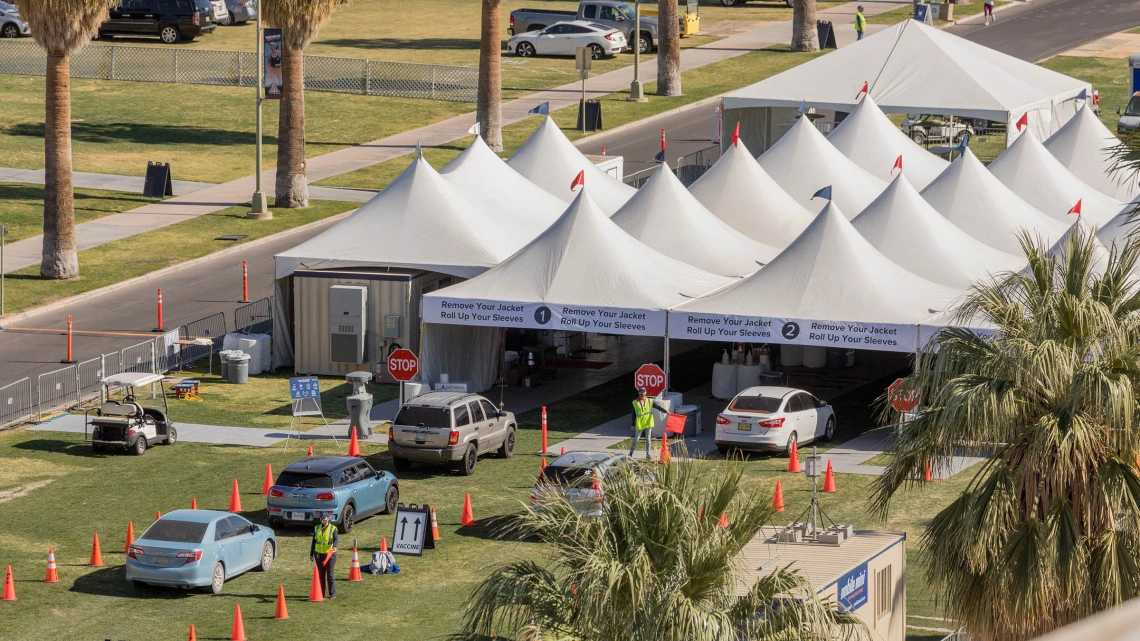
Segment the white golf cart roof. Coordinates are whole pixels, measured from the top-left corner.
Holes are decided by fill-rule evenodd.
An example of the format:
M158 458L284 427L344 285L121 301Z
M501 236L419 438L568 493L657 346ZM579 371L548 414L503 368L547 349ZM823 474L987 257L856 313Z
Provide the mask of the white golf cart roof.
M141 387L162 381L164 376L160 374L150 373L126 372L109 376L99 381L103 386L110 387Z

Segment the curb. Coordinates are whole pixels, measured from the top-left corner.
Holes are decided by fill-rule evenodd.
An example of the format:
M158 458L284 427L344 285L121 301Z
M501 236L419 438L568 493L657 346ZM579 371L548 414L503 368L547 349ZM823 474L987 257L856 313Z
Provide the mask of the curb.
M625 123L614 128L577 139L573 143L576 147L583 144L588 144L608 136L624 132L653 122L659 119L676 115L720 101L727 92L703 99L638 120ZM714 143L710 139L710 145Z
M8 316L0 320L0 329L5 328L18 321L22 321L35 316L54 311L169 274L179 270L227 257L276 240L307 231L322 225L340 220L354 212L356 208L342 213L273 234L166 267L135 277L41 306Z

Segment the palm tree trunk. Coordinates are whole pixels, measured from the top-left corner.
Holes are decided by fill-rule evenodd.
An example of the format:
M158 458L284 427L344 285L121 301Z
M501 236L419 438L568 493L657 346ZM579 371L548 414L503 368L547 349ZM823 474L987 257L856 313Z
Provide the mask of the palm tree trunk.
M46 279L71 279L80 276L76 247L72 166L69 56L47 51L45 86L45 173L43 238L41 276Z
M292 46L288 36L283 39L282 63L283 85L280 109L275 192L277 208L301 208L308 207L307 179L305 147L305 116L303 48Z
M793 29L791 45L791 50L795 52L814 52L819 50L818 37L816 23L816 0L793 0Z
M678 96L682 94L680 66L680 41L677 0L659 0L658 5L658 31L659 37L657 58L658 62L657 70L658 74L656 94L660 96Z
M489 147L495 151L502 151L501 110L501 0L482 0L482 12L477 107L477 121L480 126L480 134Z

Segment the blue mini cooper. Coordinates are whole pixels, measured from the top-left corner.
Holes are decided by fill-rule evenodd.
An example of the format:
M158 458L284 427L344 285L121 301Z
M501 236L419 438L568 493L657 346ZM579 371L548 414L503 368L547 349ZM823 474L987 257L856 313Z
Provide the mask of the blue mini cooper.
M362 458L350 457L307 456L291 464L283 470L270 490L267 502L267 515L269 523L275 527L293 524L314 526L326 513L341 533L349 533L357 520L377 513L394 513L400 500L397 478L387 471L376 471Z

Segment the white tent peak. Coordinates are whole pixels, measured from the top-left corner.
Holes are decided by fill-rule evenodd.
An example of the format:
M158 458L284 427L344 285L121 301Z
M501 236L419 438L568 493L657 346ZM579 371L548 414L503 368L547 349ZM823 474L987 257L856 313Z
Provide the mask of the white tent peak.
M886 179L890 174L897 158L901 155L903 159L902 171L917 189L922 189L933 180L947 167L948 163L917 144L899 129L882 111L868 94L858 104L855 109L826 137L838 150L868 172Z
M1124 201L1130 200L1140 192L1138 176L1132 171L1118 171L1114 169L1115 160L1112 152L1122 147L1122 143L1101 121L1093 112L1087 103L1079 112L1042 144L1064 166L1091 187L1112 198Z
M548 115L527 140L508 160L508 165L529 180L560 199L571 200L570 185L579 172L585 171L585 183L591 186L592 197L600 208L608 215L612 215L635 193L635 189L612 177L600 169L576 148L553 121Z
M726 223L754 240L773 247L782 248L792 241L814 218L814 214L785 192L760 165L742 141L737 145L731 145L725 149L720 158L689 189L690 193L711 212Z
M1071 244L1078 227L1085 238L1093 237L1093 269L1095 273L1102 273L1108 265L1110 257L1110 251L1099 238L1097 227L1082 216L1073 222L1064 235L1047 251L1047 255L1056 257L1062 261Z
M1137 230L1140 229L1140 224L1136 219L1137 214L1140 207L1140 196L1138 196L1122 208L1120 212L1097 231L1097 238L1108 248L1116 246L1119 253L1128 242L1140 241Z
M666 164L662 164L628 202L611 217L612 221L639 241L662 253L712 273L728 276L743 276L752 273L779 253L779 249L759 243L734 229L706 209L681 183Z
M803 206L809 209L820 206L810 198L821 188L830 185L833 189L833 198L840 207L853 215L858 213L877 196L886 185L885 180L866 171L845 156L829 142L807 117L800 117L788 132L758 159L759 164L778 184Z
M899 266L930 281L963 290L985 275L1019 268L1025 261L986 245L955 226L930 206L919 194L904 175L898 175L876 200L851 221L853 227L875 248Z
M1068 224L1073 220L1067 212L1080 200L1082 204L1082 214L1090 222L1097 225L1107 222L1119 211L1123 203L1102 194L1085 183L1063 166L1059 160L1049 153L1032 133L1022 135L994 161L989 166L989 170L1016 194L1045 214Z

